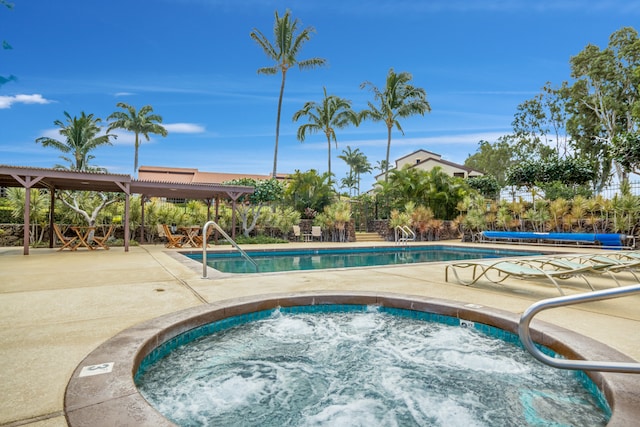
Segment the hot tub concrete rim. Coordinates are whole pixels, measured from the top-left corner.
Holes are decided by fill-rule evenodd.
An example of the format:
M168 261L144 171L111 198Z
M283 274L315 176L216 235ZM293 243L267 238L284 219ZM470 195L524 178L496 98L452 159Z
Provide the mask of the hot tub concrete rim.
M309 291L303 292L256 295L209 303L168 314L146 321L122 331L96 348L77 367L67 385L64 401L64 412L70 427L89 425L99 426L124 425L175 426L142 397L134 382L134 377L143 359L155 348L176 336L200 326L228 317L280 307L332 304L378 305L393 308L430 312L496 327L517 335L519 315L508 311L475 304L416 295L376 292L359 292ZM634 360L607 345L554 324L534 319L531 325L531 334L534 341L568 358L576 359L630 362ZM586 372L604 395L612 411L608 427L626 426L640 418L640 383L635 375L597 372ZM84 369L100 368L112 364L111 372L88 376L80 376Z

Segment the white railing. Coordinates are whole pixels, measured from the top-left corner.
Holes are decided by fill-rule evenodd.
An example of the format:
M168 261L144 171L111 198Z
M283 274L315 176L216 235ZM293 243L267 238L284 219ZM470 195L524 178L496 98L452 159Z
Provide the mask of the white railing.
M234 246L241 254L241 255L255 267L256 272L260 271L259 270L257 263L242 249L239 246L215 221L208 221L203 227L202 236L208 236L207 231L210 226L214 226L230 244ZM205 240L203 240L203 253L202 257L203 269L203 278L207 278L207 245Z
M606 361L594 361L559 359L553 358L544 354L537 348L530 335L529 325L535 315L539 312L550 308L561 307L582 303L616 298L626 296L633 294L640 293L640 284L636 284L629 286L609 289L575 295L552 298L540 301L530 306L522 315L519 324L518 331L520 339L525 348L537 359L542 362L553 367L564 369L601 371L608 372L635 373L640 373L640 363L630 363ZM629 331L630 334L635 331Z
M394 230L395 232L395 241L397 245L402 243L406 244L406 242L411 241L415 241L416 237L415 233L407 226L396 226Z

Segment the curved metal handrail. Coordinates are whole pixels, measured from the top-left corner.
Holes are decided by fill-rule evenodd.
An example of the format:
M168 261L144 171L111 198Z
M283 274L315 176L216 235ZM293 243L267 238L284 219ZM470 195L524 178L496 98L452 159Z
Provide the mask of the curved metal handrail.
M410 227L403 225L399 225L395 227L395 238L396 244L405 243L409 241L415 241L416 235ZM402 237L398 237L398 231L402 232Z
M215 221L209 221L203 225L202 236L207 236L207 230L209 226L214 226L218 232L220 232L224 238L238 250L244 258L254 265L257 273L259 270L257 263L241 248L239 246ZM207 258L206 243L207 242L203 241L203 253L202 257L203 269L203 278L207 278Z
M415 241L416 237L416 235L415 233L410 227L406 226L402 226L403 230L407 233L406 238L407 241L412 240L410 241ZM413 237L409 238L409 236L410 235Z
M606 362L578 360L556 359L546 355L537 348L531 338L529 325L535 315L541 311L552 308L561 307L587 302L611 299L626 296L640 292L640 283L635 285L592 292L575 295L552 298L540 301L530 306L522 315L519 323L518 332L521 341L524 346L535 358L544 363L553 367L564 369L601 371L606 372L635 373L640 373L640 363Z
M395 240L396 244L399 244L403 242L407 243L406 242L408 238L408 235L406 231L403 226L399 225L395 227ZM399 231L402 235L402 237L399 237Z

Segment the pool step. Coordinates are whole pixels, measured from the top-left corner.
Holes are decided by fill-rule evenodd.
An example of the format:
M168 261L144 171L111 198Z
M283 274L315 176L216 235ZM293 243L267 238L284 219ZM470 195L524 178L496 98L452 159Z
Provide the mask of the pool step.
M356 232L355 235L355 240L358 242L384 242L384 240L382 236L375 232Z

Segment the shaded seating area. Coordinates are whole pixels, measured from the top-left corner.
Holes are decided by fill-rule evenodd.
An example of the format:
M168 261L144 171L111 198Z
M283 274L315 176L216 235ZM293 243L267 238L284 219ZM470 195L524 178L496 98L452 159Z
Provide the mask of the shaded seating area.
M595 290L584 274L594 271L593 266L585 264L571 267L567 265L561 267L548 264L548 268L543 268L539 260L495 260L488 261L468 261L449 264L445 268L445 281L449 282L449 270L458 282L466 286L472 286L483 278L492 283L501 284L508 278L533 280L540 279L549 281L554 285L561 295L565 295L556 279L582 278L591 290ZM461 271L467 271L471 273L463 277Z
M206 183L196 182L177 182L164 179L146 180L132 178L130 175L27 167L0 165L0 187L25 188L25 206L23 218L23 254L28 256L30 245L30 223L31 189L49 190L50 206L55 206L56 193L60 191L89 191L124 194L123 230L124 240L124 251L128 253L130 233L129 226L130 200L131 194L139 194L141 202L141 219L139 229L140 236L139 242L144 244L144 203L152 197L182 198L196 200L204 200L207 204L207 218L211 217L209 209L215 200L216 216L220 199L231 199L232 211L232 220L235 220L235 206L238 199L243 196L254 192L254 188L240 185L229 185L210 182ZM49 228L53 229L54 211L49 214ZM53 247L54 233L50 233L49 247ZM73 248L76 242L67 244L65 248ZM58 239L64 244L68 242L62 239L62 232Z
M634 236L628 236L624 234L608 233L573 233L551 232L529 232L507 231L481 231L480 236L480 242L523 244L571 245L577 245L600 246L607 249L621 249L635 245L635 240ZM628 244L631 239L632 243Z

